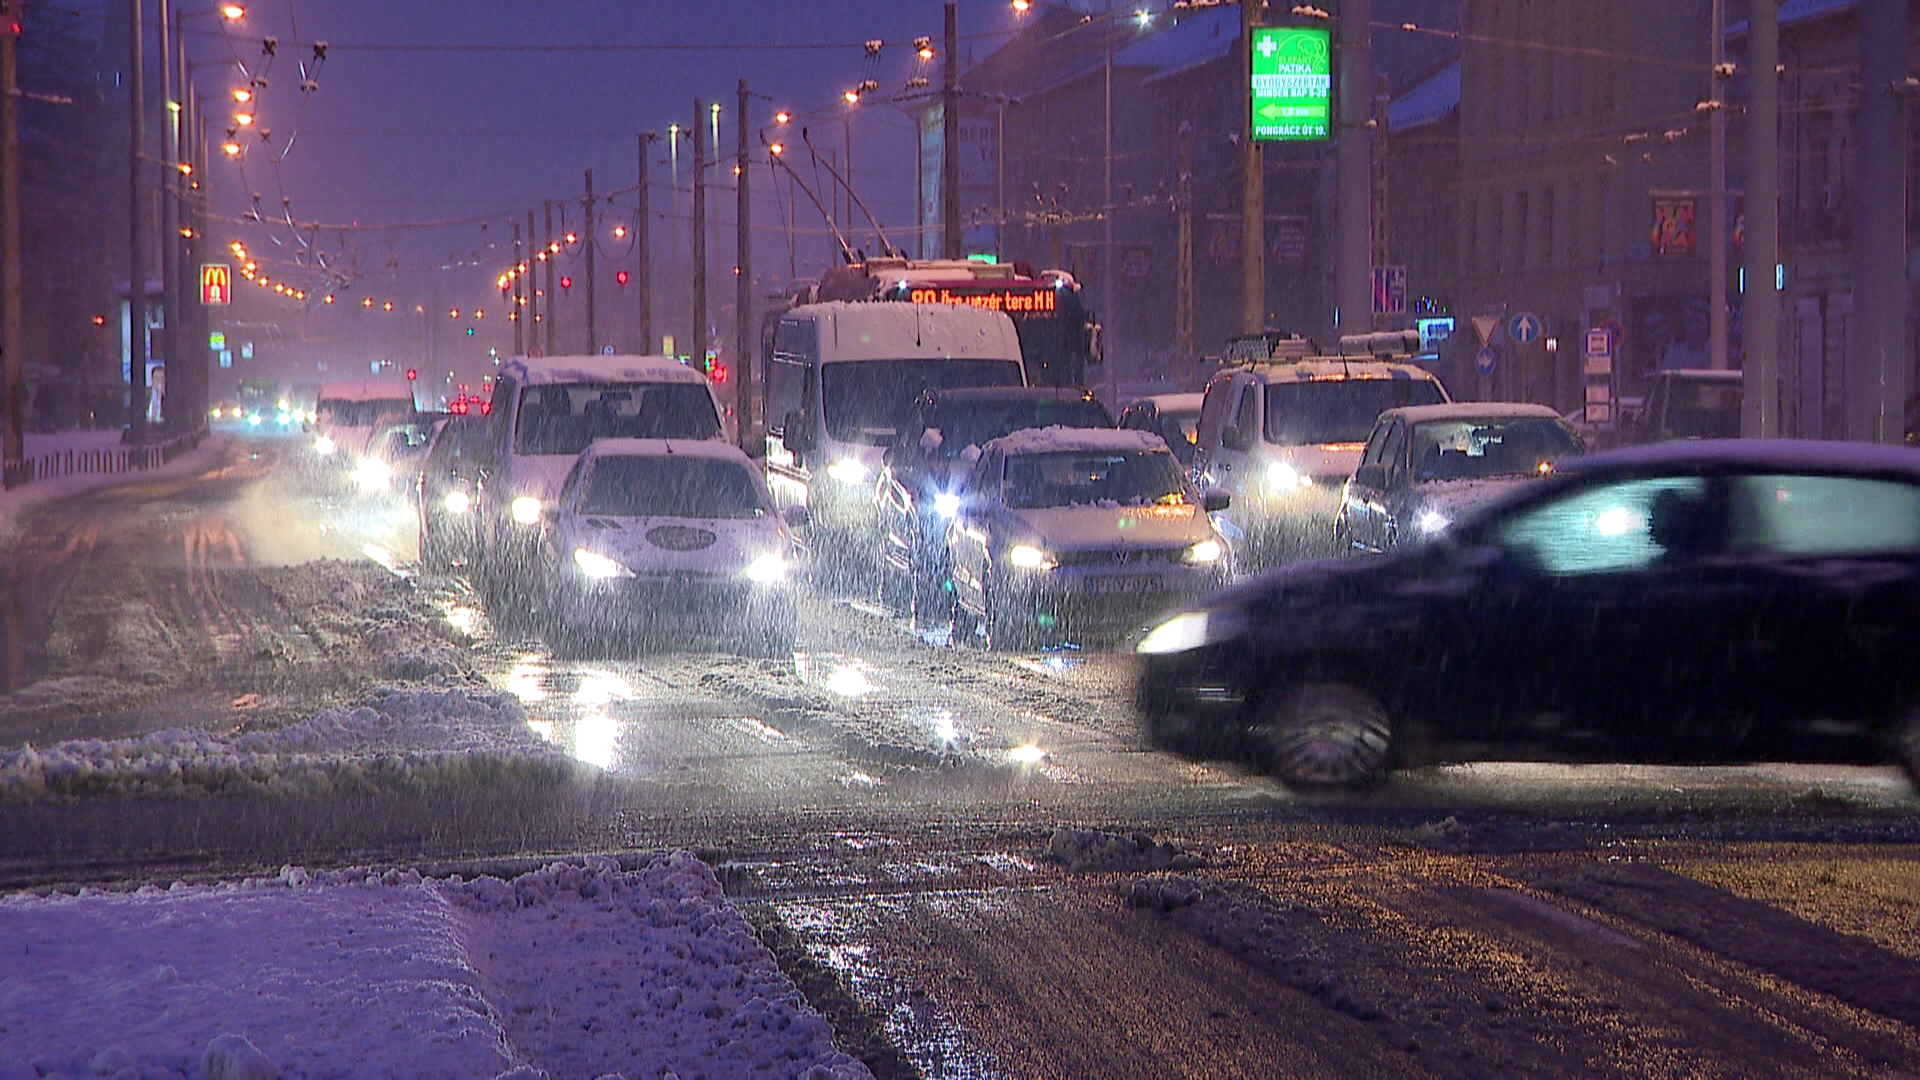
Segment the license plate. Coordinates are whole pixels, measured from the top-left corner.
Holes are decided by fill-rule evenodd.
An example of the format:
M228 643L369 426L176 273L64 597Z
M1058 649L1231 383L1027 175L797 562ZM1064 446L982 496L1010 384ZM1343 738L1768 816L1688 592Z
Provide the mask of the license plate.
M1104 592L1134 593L1155 591L1161 587L1161 580L1158 576L1144 575L1122 575L1093 578L1089 582L1091 591Z

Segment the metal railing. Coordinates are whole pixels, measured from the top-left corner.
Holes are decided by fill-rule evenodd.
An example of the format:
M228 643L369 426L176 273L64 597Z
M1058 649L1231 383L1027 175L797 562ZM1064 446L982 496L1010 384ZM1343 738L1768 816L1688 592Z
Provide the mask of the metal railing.
M208 428L202 426L194 430L138 446L125 445L86 449L71 449L7 460L0 464L0 477L8 490L39 480L78 475L111 475L156 468L197 447L208 436Z

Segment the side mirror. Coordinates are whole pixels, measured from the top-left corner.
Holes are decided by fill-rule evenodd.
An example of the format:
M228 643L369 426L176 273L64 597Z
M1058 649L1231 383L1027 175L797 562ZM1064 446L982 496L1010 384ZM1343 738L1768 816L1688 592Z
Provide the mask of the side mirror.
M782 513L783 520L790 528L798 530L803 528L808 524L810 517L808 509L805 505L796 504L787 507Z
M1224 492L1211 492L1203 496L1202 505L1205 512L1212 513L1223 511L1229 508L1231 504L1231 498L1229 494Z
M1221 444L1223 448L1239 452L1244 452L1251 449L1251 441L1246 432L1238 426L1230 426L1223 430L1221 437Z
M1386 486L1386 470L1384 466L1377 463L1360 465L1356 469L1352 479L1355 485L1383 491Z

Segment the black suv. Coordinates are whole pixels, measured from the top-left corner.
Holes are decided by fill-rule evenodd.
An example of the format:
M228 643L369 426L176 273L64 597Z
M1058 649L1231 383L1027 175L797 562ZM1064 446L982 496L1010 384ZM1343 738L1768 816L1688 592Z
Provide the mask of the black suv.
M952 492L987 442L1018 430L1056 426L1075 428L1112 428L1114 421L1105 406L1086 390L1053 388L997 387L930 390L918 397L884 457L877 489L884 561L880 577L884 599L894 607L909 607L916 625L934 627L951 624L952 600L945 530L958 505Z

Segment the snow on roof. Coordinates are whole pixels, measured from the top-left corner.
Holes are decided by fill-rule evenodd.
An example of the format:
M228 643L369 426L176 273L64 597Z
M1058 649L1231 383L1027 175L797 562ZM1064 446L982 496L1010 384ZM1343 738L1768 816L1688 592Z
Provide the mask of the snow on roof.
M1326 360L1274 360L1257 362L1254 366L1268 377L1269 382L1294 382L1318 380L1359 379L1406 379L1433 381L1436 376L1415 364L1387 361L1330 359Z
M753 461L740 448L718 439L699 440L646 438L603 438L592 441L582 454L596 459L610 457L659 457L664 456L693 457L733 461L750 468L754 467Z
M1461 101L1462 63L1458 59L1403 92L1388 105L1389 132L1399 132L1436 123L1457 110Z
M1166 450L1166 445L1160 437L1151 433L1130 429L1104 428L1076 428L1055 425L1043 428L1024 429L990 441L982 451L997 450L1007 455L1053 452L1104 452Z
M389 379L361 379L330 382L323 385L318 396L321 401L333 400L350 402L403 399L410 402L414 400L412 384L405 381Z
M1650 469L1681 471L1768 470L1790 473L1891 474L1920 481L1920 451L1902 446L1869 443L1802 439L1722 439L1718 440L1677 440L1621 449L1565 461L1556 467L1559 472L1587 472L1616 469L1627 471Z
M1204 393L1197 392L1148 395L1134 401L1153 403L1158 411L1163 414L1199 413L1204 401Z
M546 385L568 383L639 382L705 383L706 375L674 357L626 355L578 355L534 358L517 356L502 365L500 376L522 385Z
M1561 415L1549 406L1532 403L1475 401L1430 405L1401 407L1383 411L1381 419L1400 418L1414 424L1433 422L1528 418L1559 419Z
M1012 320L1004 313L961 305L832 301L796 307L781 317L785 321L810 318L820 321L822 361L921 358L1022 359Z

